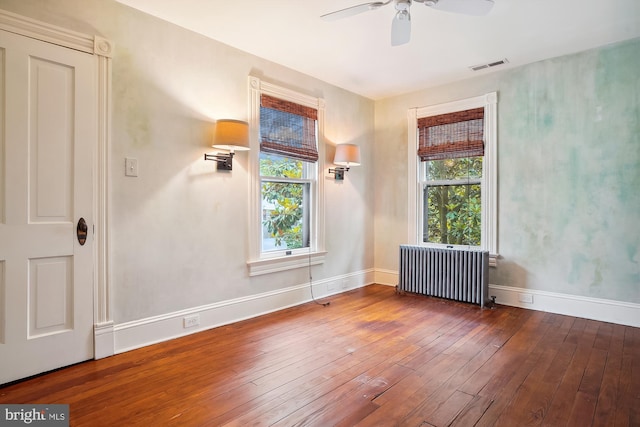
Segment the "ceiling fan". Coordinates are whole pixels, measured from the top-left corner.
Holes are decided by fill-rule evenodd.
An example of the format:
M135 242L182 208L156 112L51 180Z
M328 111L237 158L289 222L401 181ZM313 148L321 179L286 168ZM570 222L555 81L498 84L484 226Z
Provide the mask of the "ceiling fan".
M410 40L411 26L410 8L412 0L389 0L372 2L353 6L343 9L322 15L321 19L331 21L344 18L368 11L377 9L390 3L393 1L396 9L396 14L392 21L391 36L391 44L394 46L405 44ZM487 14L493 8L494 0L413 0L414 2L423 4L433 9L450 12L478 16Z

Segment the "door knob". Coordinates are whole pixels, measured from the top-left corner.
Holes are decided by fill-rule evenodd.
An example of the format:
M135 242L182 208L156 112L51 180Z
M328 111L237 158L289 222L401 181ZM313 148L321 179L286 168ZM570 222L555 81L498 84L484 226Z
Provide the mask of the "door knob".
M78 222L76 231L77 233L77 238L80 245L84 245L86 241L88 228L87 224L84 218L81 217Z

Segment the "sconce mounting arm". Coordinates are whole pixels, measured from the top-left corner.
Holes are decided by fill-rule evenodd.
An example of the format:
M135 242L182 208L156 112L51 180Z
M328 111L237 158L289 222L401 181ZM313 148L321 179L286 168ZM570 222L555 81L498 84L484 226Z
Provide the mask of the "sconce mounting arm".
M209 160L217 162L217 170L231 171L233 166L232 162L234 154L234 152L231 152L227 154L216 153L218 154L204 154L204 160Z

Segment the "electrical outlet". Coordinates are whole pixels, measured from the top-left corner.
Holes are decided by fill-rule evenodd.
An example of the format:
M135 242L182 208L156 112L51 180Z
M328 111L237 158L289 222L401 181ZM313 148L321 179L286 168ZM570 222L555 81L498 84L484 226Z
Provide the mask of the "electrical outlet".
M332 291L336 289L336 285L335 281L332 281L327 283L327 289L328 291Z
M522 303L526 303L531 304L533 303L533 296L532 294L524 293L519 293L518 296L518 301Z
M185 316L183 319L183 327L185 328L189 328L194 327L199 325L200 323L199 314L194 314L196 315Z
M348 287L348 279L343 279L342 282L342 289L347 289Z

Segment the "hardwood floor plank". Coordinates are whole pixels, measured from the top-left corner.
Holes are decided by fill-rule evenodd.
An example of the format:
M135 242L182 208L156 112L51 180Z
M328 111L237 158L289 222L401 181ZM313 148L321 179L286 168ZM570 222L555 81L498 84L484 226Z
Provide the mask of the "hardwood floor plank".
M547 348L534 368L517 391L514 397L497 419L496 424L506 426L523 425L532 426L541 424L548 411L551 402L560 382L560 377L549 375L549 372L564 372L570 361L575 349L575 344L563 343L559 349Z
M370 401L362 402L359 406L355 408L351 408L348 415L341 420L331 425L334 427L352 427L356 425L360 421L365 418L370 414L377 410L379 406L374 403Z
M513 338L524 326L531 318L534 313L523 310L516 311L518 316L510 319L508 326L503 326L501 330L496 334L493 342L500 350L468 378L465 383L458 388L462 391L472 395L476 395L489 384L490 381L496 381L496 375L500 373L500 378L507 378L509 374L505 371L511 369L521 361L517 360L513 361L513 356L503 350L507 347L515 346L514 350L518 350L528 341L517 337L513 340ZM535 324L541 318L536 318L532 320ZM529 349L525 347L521 351L525 351Z
M608 350L610 347L614 329L614 325L609 323L603 323L599 325L599 326L594 343L593 347L599 349Z
M450 425L452 427L462 427L475 426L476 424L493 402L493 399L480 396L474 396L472 400L467 404Z
M581 381L578 390L587 394L593 397L597 397L601 385L608 353L607 350L596 348L594 347L592 351Z
M589 393L578 391L574 400L574 404L572 409L570 412L566 425L568 427L582 427L591 425L596 404L596 399Z
M596 338L597 348L608 349L607 359L605 363L602 382L593 421L593 426L611 426L615 425L616 404L617 400L618 388L622 366L622 356L624 340L624 326L618 325L610 325L610 338L606 347Z
M623 349L623 355L621 373L618 388L619 392L618 399L616 406L616 411L615 426L635 426L640 425L639 420L638 408L640 407L640 379L640 328L625 327Z
M582 335L587 324L587 319L575 318L574 317L572 326L565 340L565 341L570 343L577 344L579 339Z
M532 314L526 323L512 336L508 342L482 369L491 373L489 381L479 390L467 390L468 384L460 389L472 395L479 394L488 397L492 397L499 393L503 393L508 384L518 383L514 379L515 375L525 376L530 369L543 352L538 344L549 329L549 324L543 324L544 313L536 313ZM535 338L532 340L532 333L535 329Z
M565 342L576 345L576 350L569 365L564 373L561 381L557 389L548 412L543 421L543 426L551 426L566 425L570 420L571 415L575 408L586 406L590 401L589 395L584 393L579 396L578 391L591 356L597 330L597 323L577 318ZM596 324L596 328L592 327Z
M455 391L443 404L439 406L437 410L431 414L424 421L435 426L449 426L453 421L467 406L475 397L459 391Z
M363 419L356 425L360 427L370 426L374 427L387 424L392 425L396 425L412 411L416 404L422 402L425 397L424 387L429 380L415 373L409 375L399 382L395 386L388 390L380 397L372 401L380 407Z
M509 378L506 382L502 379L490 383L480 391L480 395L491 397L494 401L490 408L485 412L477 424L479 426L486 426L503 425L507 426L518 425L524 425L531 422L537 422L543 414L540 407L537 403L531 408L531 395L537 392L536 374L541 376L546 368L556 356L558 349L545 347L545 337L552 337L558 331L547 323L549 327L541 332L541 339L534 343L532 347L524 347L523 354L528 354L525 360L521 360L516 367L509 370ZM544 323L539 325L544 328ZM546 391L543 387L542 394Z

